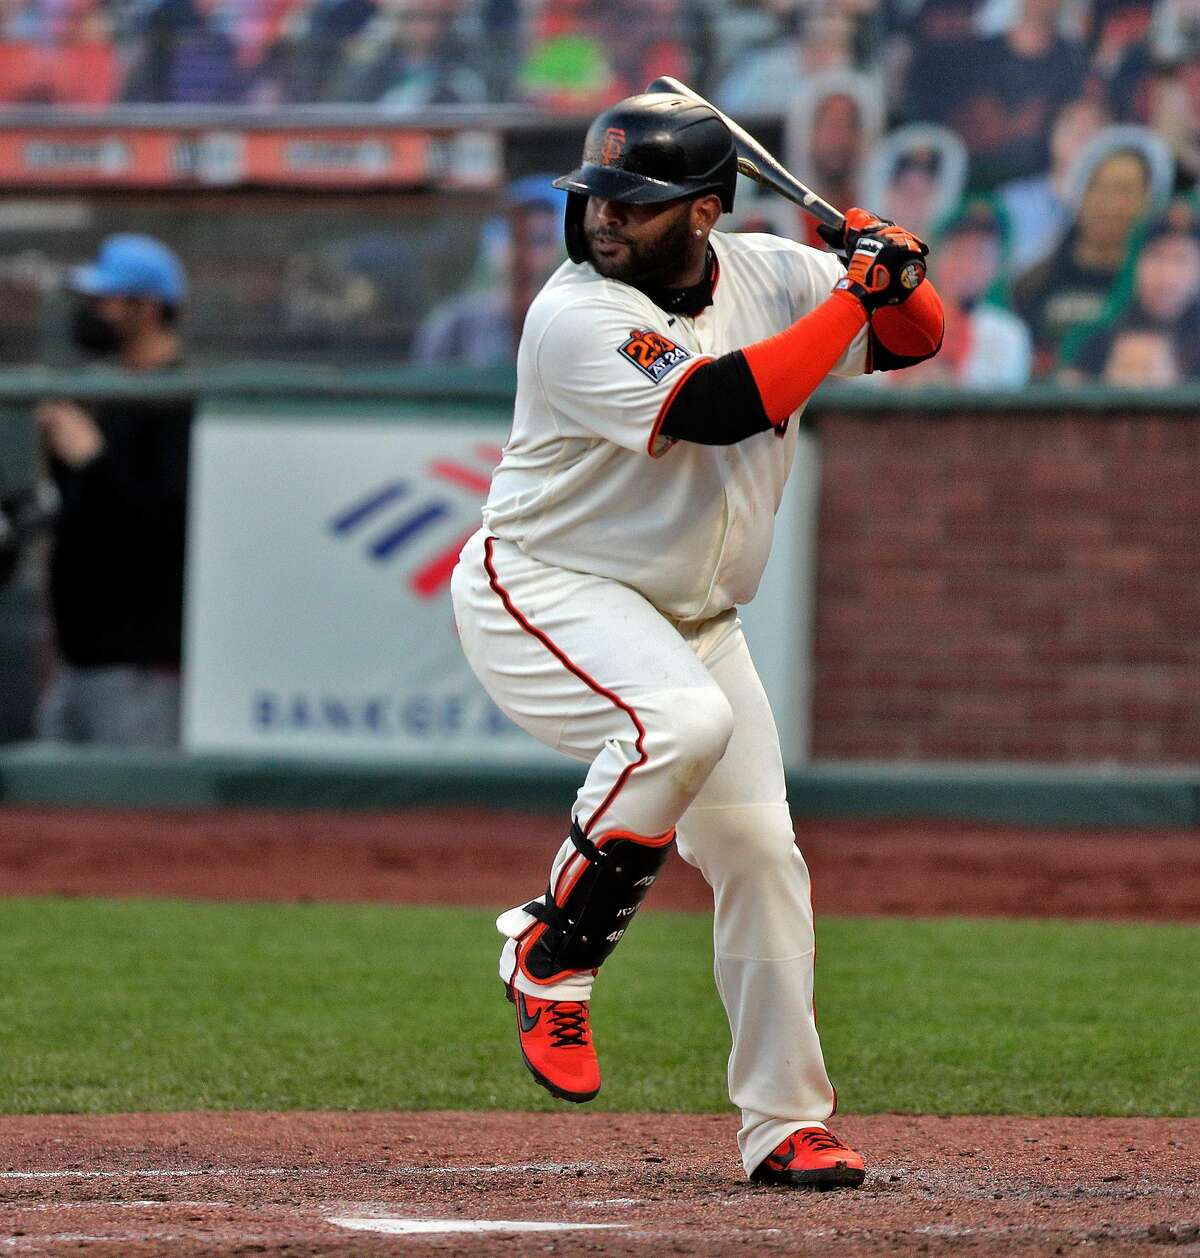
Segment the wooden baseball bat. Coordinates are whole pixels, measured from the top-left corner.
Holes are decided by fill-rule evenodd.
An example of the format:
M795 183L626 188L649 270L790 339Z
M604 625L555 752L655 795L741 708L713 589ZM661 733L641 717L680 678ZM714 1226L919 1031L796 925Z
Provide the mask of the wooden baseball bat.
M841 230L845 222L844 215L797 179L764 147L742 127L692 89L671 76L661 76L648 85L647 92L667 92L677 94L709 107L724 122L733 136L738 154L738 171L799 205L821 223Z

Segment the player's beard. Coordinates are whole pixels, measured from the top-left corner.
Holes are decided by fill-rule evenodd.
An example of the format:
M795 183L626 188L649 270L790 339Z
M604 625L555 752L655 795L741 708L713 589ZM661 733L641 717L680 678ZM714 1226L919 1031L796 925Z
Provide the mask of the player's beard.
M638 244L623 232L598 229L588 232L589 259L597 272L603 276L641 287L666 287L683 283L689 264L689 248L691 240L687 207L683 206L671 219L654 240ZM592 247L596 239L618 241L626 246L625 254L617 258L601 258Z

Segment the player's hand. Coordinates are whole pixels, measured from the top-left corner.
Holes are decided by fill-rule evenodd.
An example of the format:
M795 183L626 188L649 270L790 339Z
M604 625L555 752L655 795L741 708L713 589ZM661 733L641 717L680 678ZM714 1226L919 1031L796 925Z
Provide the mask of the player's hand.
M848 261L847 273L835 286L835 290L845 290L860 300L869 314L883 306L901 304L925 279L928 246L904 229L891 224L862 234Z
M77 468L88 462L98 454L103 446L103 436L91 416L76 404L68 401L48 401L39 404L35 411L35 417L48 452L69 467Z
M846 212L843 225L840 229L823 224L818 226L817 232L831 247L836 254L846 263L857 247L859 239L864 233L872 232L880 228L896 225L891 221L883 219L869 211L858 207L853 207Z

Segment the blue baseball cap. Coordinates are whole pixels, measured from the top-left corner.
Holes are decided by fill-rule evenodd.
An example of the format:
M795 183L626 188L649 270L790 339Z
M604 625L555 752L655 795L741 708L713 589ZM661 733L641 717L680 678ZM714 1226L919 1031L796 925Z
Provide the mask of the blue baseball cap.
M88 296L101 297L122 296L154 299L172 306L180 305L186 296L187 284L184 268L176 254L160 241L147 235L120 233L104 238L94 263L74 268L70 274L67 287L76 292Z

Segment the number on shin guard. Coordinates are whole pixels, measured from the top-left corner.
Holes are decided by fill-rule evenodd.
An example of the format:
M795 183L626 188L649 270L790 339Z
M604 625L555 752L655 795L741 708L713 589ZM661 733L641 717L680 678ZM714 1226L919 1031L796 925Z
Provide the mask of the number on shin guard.
M525 911L545 925L525 954L524 965L534 979L547 980L564 971L583 971L597 968L615 948L653 884L674 843L674 832L651 840L619 831L602 836L596 844L587 839L577 822L572 821L571 841L587 863L568 887L561 903L556 902L551 887L544 904L535 901L525 906Z

